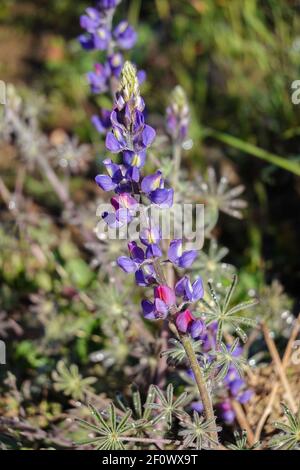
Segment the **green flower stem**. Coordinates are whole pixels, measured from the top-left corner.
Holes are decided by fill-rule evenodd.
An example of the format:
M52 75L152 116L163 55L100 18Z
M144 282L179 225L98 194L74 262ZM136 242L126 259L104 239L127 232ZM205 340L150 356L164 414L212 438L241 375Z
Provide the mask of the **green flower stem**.
M175 316L178 312L177 308L174 306L171 310L172 319L169 324L171 330L175 333L182 343L184 348L192 370L194 374L195 379L199 393L204 409L204 414L207 421L211 421L211 422L215 428L215 418L212 403L203 375L190 339L188 335L182 333L178 330L174 320ZM158 281L164 285L168 285L160 262L157 258L153 264L154 268L156 272ZM211 431L211 437L214 441L218 442L218 435L216 431Z
M201 368L198 362L197 357L194 350L190 339L188 335L180 333L174 323L175 328L185 350L187 356L190 363L191 368L194 374L195 379L199 393L204 409L204 414L207 421L211 421L213 423L213 427L216 427L215 422L215 417L212 404L211 398L209 394ZM218 435L216 431L211 432L211 437L214 441L218 442Z

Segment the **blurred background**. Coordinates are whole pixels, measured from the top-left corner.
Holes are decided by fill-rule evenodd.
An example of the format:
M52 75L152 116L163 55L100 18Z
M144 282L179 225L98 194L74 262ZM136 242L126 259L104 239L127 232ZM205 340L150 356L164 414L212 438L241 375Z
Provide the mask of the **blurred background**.
M99 354L91 374L107 379L98 386L97 393L112 393L120 387L117 374L131 374L136 364L132 358L128 363L128 336L122 339L124 323L123 312L129 297L126 288L120 293L117 280L111 288L107 281L114 276L113 260L119 250L94 241L92 234L95 223L95 207L99 192L93 181L105 153L102 139L90 123L90 117L99 106L111 107L107 97L91 97L85 75L93 66L96 55L82 50L76 38L80 34L79 17L90 2L65 0L0 0L0 80L15 87L8 89L13 105L18 109L20 98L28 104L23 119L28 128L28 139L16 146L13 138L8 141L3 134L0 145L0 337L7 340L8 367L0 369L4 392L0 401L0 407L8 417L29 416L43 428L65 409L66 403L55 395L59 389L75 400L83 398L68 392L67 386L51 388L50 379L54 365L62 357L77 365L76 388L85 374L90 373L90 359ZM259 292L265 296L265 309L297 314L300 306L300 209L300 105L292 104L292 82L300 78L300 2L291 0L157 0L153 1L131 0L122 2L117 11L117 20L126 17L138 31L138 42L128 57L148 74L142 90L152 122L158 130L163 129L166 109L172 88L179 83L186 91L191 109L192 118L190 134L194 145L184 156L183 167L195 179L211 165L233 185L244 184L244 198L249 203L242 221L222 213L214 234L219 242L229 249L224 261L236 266L240 279L238 297L250 292ZM37 143L42 140L55 149L50 168L43 166ZM53 169L54 165L69 191L53 190ZM75 205L81 221L68 222ZM132 341L139 333L136 324L129 334ZM103 316L109 313L111 321L103 323ZM112 337L118 337L118 348L112 344Z

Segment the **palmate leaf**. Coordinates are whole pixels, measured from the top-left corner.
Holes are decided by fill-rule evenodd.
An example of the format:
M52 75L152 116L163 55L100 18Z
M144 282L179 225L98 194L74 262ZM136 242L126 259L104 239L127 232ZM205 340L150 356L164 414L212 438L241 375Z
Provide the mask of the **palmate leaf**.
M221 429L220 427L216 427L213 420L204 421L204 417L199 415L195 410L193 413L193 421L186 414L183 420L180 421L180 424L183 429L179 433L180 436L183 436L183 447L185 448L192 447L198 450L205 449L209 449L218 445L218 443L210 435L215 432L218 433Z
M97 424L90 423L81 419L77 419L80 425L93 433L92 437L81 442L82 445L93 443L97 445L96 449L101 450L118 450L125 449L122 439L123 436L134 429L132 422L130 420L132 412L129 409L122 418L117 418L116 411L114 404L110 404L108 409L107 418L106 420L102 415L93 405L89 405L89 408Z
M241 356L235 356L236 351L239 346L239 341L240 340L236 339L229 349L224 343L220 343L220 347L215 353L215 357L214 366L217 371L217 375L215 377L215 381L220 381L224 379L228 372L231 367L232 367L238 372L241 377L243 373L243 367L247 361Z
M274 423L275 428L283 432L273 437L270 442L270 447L279 450L300 450L300 407L297 414L292 413L292 411L282 402L283 411L287 419L287 423L279 422Z
M218 297L211 283L208 282L210 294L212 301L212 305L208 304L204 299L199 300L205 310L203 313L206 318L206 323L209 324L216 322L218 326L216 335L217 347L219 347L221 343L223 335L224 327L227 326L231 327L244 343L246 342L247 336L241 325L254 327L256 324L255 320L245 317L237 315L235 314L237 313L255 306L258 302L256 299L250 300L239 304L230 308L230 303L237 284L237 276L234 276L231 284L226 291L223 303Z
M63 392L65 395L70 396L76 400L82 400L86 392L93 391L91 385L98 380L94 377L87 377L83 378L79 372L79 368L76 364L72 364L68 367L62 360L57 363L57 369L52 373L52 377L54 381L54 388L55 390Z
M178 398L174 399L174 389L172 384L168 384L165 396L158 386L154 386L155 392L158 399L157 401L153 401L149 406L152 410L154 410L158 413L151 421L152 424L155 424L162 420L166 421L168 428L172 427L173 415L179 418L186 413L183 408L186 404L190 402L190 398L187 392L182 393Z
M248 440L247 433L244 429L240 432L238 431L234 431L235 443L236 444L229 444L228 443L227 448L231 450L238 450L236 451L245 450L254 450L258 448L261 445L260 442L255 442L253 445L249 446L248 444Z
M173 347L168 349L168 350L162 352L161 355L163 357L167 357L167 361L170 363L174 363L176 365L182 362L187 358L185 349L184 348L182 344L179 340L172 338L168 342L173 345ZM201 349L201 345L202 341L196 341L191 338L191 342L193 349L195 353L199 353Z
M125 412L130 408L132 412L132 416L135 421L133 423L133 427L137 430L141 431L145 429L150 426L150 422L152 410L151 405L154 401L155 397L155 389L153 385L150 385L147 394L144 404L143 405L141 394L139 390L136 385L132 385L131 389L132 391L132 402L133 403L129 404L122 394L118 394L117 398L117 402L120 408Z

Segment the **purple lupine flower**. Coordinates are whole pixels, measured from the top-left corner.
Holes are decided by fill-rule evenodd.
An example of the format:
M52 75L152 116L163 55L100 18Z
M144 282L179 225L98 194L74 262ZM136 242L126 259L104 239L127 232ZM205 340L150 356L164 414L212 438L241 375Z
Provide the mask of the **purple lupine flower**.
M120 22L114 30L113 35L115 39L119 46L123 49L129 49L133 47L136 41L137 37L137 35L133 28L129 25L127 21L126 22L125 20Z
M83 49L90 50L94 49L94 41L92 36L91 35L87 35L83 34L79 36L78 39L79 42L83 48Z
M111 112L108 110L102 108L101 110L100 108L99 114L95 115L92 116L91 121L97 131L101 134L106 134L107 130L111 128L111 122L110 118Z
M146 159L146 151L144 150L139 152L125 151L123 153L123 162L128 166L136 167L137 168L141 168L144 166Z
M117 263L121 269L127 273L131 273L135 272L140 269L141 264L143 263L145 259L145 255L143 249L138 246L136 242L129 242L128 244L128 248L130 253L130 257L122 256L117 259Z
M154 293L155 297L160 299L166 303L166 305L171 306L175 304L176 302L176 297L173 289L172 289L168 286L164 285L160 285L155 288Z
M116 87L115 81L110 79L119 78L124 60L122 55L119 49L129 49L134 45L137 36L136 33L127 21L121 21L114 29L112 23L114 11L121 0L98 0L95 7L88 7L80 18L80 25L86 32L79 36L78 39L83 48L90 51L94 49L108 52L104 64L96 64L95 71L87 74L87 78L93 93L105 93L111 88L113 95ZM92 123L100 133L106 133L111 126L106 119L103 123L103 120L95 114L92 118ZM137 140L140 148L147 148L147 125ZM119 148L111 151L119 151L123 149L125 144L121 139ZM134 148L128 147L129 150L138 150L137 146ZM145 76L142 70L140 80ZM137 176L135 171L132 178Z
M108 80L110 76L110 70L108 66L108 64L104 64L96 63L94 66L94 71L87 74L88 83L90 84L92 92L96 94L105 92L108 88Z
M126 225L133 219L138 207L138 203L134 197L127 193L122 193L118 195L111 198L111 203L115 211L110 213L106 212L102 214L102 217L109 227L114 228L118 228L122 227Z
M156 273L154 267L150 264L144 264L142 267L135 272L135 280L137 285L145 287L150 285L156 282Z
M192 402L191 405L191 409L196 411L200 414L202 414L204 410L204 407L202 401L198 401L196 402Z
M246 382L241 378L238 372L234 366L231 366L223 381L224 385L226 385L231 397L235 398L238 401L243 404L249 401L253 394L253 391L247 388Z
M145 150L140 152L124 151L123 154L123 162L127 168L126 177L136 182L139 182L140 178L140 169L144 166L146 158L146 152Z
M196 319L190 311L191 310L187 309L186 310L177 314L176 319L176 325L179 331L183 333L190 333L190 334L194 339L199 337L203 334L205 330L205 326L204 322L200 319Z
M101 174L96 176L95 180L98 186L105 191L110 191L116 189L120 182L122 181L123 177L120 167L109 159L102 161L106 168L108 175L103 175Z
M158 246L161 239L161 234L159 228L154 225L155 224L151 224L147 227L144 227L140 232L140 239L143 244L148 247L151 246Z
M231 424L234 422L235 418L235 413L232 407L230 400L224 400L219 406L221 416L225 423L230 424Z
M134 152L139 152L147 148L153 141L156 134L153 128L146 124L143 113L144 107L144 102L140 96L139 91L139 86L135 70L131 64L126 63L123 68L123 73L121 79L121 89L116 96L115 107L111 115L112 131L107 134L106 146L112 153L116 153L128 150Z
M197 250L190 250L183 252L182 249L183 241L180 239L176 239L172 241L171 240L168 252L168 259L175 265L179 267L184 268L190 267L196 258L198 254Z
M89 33L94 33L101 23L101 17L100 13L96 8L90 7L88 9L87 7L85 14L80 16L80 26L84 29Z
M99 26L93 34L94 44L95 49L100 50L105 50L107 49L111 39L111 33L106 26Z
M173 140L177 142L181 142L187 137L190 115L189 108L184 90L180 86L176 86L171 95L170 104L167 110L167 129Z
M113 131L107 134L106 145L109 150L113 153L118 153L125 150L136 152L140 152L150 146L154 139L156 134L153 128L144 124L144 115L140 110L136 109L130 111L128 106L124 105L123 110L116 109L111 113L112 130ZM122 97L119 97L118 104L122 103Z
M163 208L166 207L171 207L173 203L173 196L174 194L173 189L164 189L164 179L162 178L162 174L159 170L154 174L144 177L141 184L141 189L153 203Z
M154 302L147 300L143 300L141 306L142 304L143 313L145 318L153 320L154 319L163 319L167 317L169 310L171 306L175 305L176 301L175 292L169 287L164 285L160 285L154 288Z
M123 56L120 52L116 52L108 57L108 64L109 64L112 76L119 78L123 66L124 60Z
M199 276L192 284L188 276L185 276L176 283L175 288L176 296L183 297L185 301L195 302L202 298L204 294L204 291L202 279Z

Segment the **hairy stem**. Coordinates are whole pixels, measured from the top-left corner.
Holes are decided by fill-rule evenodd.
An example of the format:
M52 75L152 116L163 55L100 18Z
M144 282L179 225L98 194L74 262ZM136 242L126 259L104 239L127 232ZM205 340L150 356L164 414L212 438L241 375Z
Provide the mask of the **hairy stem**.
M211 398L208 391L203 374L196 355L194 350L190 339L188 335L182 333L178 330L174 321L170 321L170 328L174 331L181 341L184 348L192 370L195 378L199 393L204 409L204 413L206 420L210 420L215 426L215 418ZM166 285L167 283L162 267L158 258L153 264L159 283ZM214 441L218 442L218 436L216 431L211 433L211 437ZM178 309L174 306L171 310L171 314L174 319Z
M211 398L208 391L203 374L196 355L191 342L190 338L186 334L182 334L177 330L179 336L191 366L195 379L199 393L204 409L204 413L206 420L211 421L215 426L215 418ZM217 431L211 432L211 437L214 441L218 442L218 436Z

